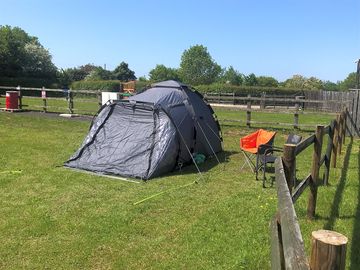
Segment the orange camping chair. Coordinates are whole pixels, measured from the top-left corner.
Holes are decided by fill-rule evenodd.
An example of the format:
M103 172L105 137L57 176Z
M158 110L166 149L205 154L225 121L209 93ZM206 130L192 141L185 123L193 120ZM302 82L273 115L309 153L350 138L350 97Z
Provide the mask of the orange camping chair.
M241 151L244 155L245 161L241 168L242 169L247 163L251 169L255 172L257 177L258 172L262 167L261 162L259 162L259 158L267 153L267 150L272 148L274 141L276 133L277 132L267 131L263 129L260 129L255 132L240 138L240 147ZM256 157L256 164L254 161Z

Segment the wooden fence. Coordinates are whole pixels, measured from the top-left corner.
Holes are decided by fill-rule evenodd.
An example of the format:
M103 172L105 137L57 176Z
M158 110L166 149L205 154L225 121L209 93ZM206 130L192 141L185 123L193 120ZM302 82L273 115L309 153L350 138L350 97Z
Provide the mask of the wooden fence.
M297 145L289 144L284 144L284 149L283 156L277 159L275 163L275 174L278 202L278 210L270 225L271 241L271 261L272 269L315 269L320 264L316 260L325 260L333 262L336 267L328 269L344 269L345 265L345 254L340 255L341 259L336 257L340 254L332 254L326 253L318 257L311 258L310 263L307 258L299 224L297 220L294 204L306 188L310 188L307 210L307 216L310 220L314 218L316 209L317 193L318 185L328 185L329 177L330 167L336 167L337 155L341 154L342 150L342 146L345 142L346 126L346 118L349 115L347 109L340 114L327 126L317 126L315 133ZM310 146L313 146L312 166L309 175L297 185L294 187L294 173L296 169L296 156ZM323 176L320 179L319 174L321 165L325 167ZM322 156L322 147L326 145L325 154ZM328 143L323 143L325 137ZM334 256L331 258L323 258L327 256ZM312 246L313 250L317 247Z
M79 90L55 89L39 88L15 87L8 87L0 86L0 90L4 91L18 91L19 105L19 109L23 109L24 105L23 100L24 97L31 99L31 98L42 100L42 104L30 106L38 110L45 112L51 111L58 110L72 114L77 111L74 107L75 96L77 96L80 101L81 98L81 102L89 102L96 103L100 109L101 105L101 90ZM51 106L48 103L49 100L65 100L67 107ZM91 100L84 99L84 95L86 97L91 97ZM93 114L97 112L96 111L86 111Z

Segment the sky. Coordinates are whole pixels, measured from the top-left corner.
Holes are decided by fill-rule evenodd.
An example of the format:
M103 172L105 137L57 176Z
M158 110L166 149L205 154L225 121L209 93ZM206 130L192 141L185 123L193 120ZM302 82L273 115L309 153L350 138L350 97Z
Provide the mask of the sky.
M214 60L224 68L231 66L245 75L253 73L257 76L271 76L282 82L294 75L299 74L307 77L314 76L322 80L329 80L335 82L345 79L350 72L355 72L356 66L355 61L360 58L360 0L227 0L103 0L99 1L67 0L0 0L0 25L18 26L32 36L38 37L40 42L52 54L54 64L59 68L75 67L91 63L112 70L121 62L125 61L138 77L148 75L149 71L159 64L178 69L184 51L197 44L205 46Z

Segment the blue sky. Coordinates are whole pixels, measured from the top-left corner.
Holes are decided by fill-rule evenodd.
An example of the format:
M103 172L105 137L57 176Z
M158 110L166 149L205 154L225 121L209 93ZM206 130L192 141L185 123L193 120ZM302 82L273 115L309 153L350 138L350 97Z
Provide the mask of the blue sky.
M198 44L206 46L214 60L224 68L231 65L241 73L272 76L281 81L285 80L295 74L318 77L323 80L337 81L345 79L348 74L355 71L355 60L360 58L360 0L283 0L275 1L195 0L122 0L85 1L81 0L47 0L0 0L0 25L19 26L31 35L38 37L43 46L50 50L56 67L63 68L79 66L88 63L104 66L111 70L122 61L126 61L138 77L145 75L158 64L175 68L179 66L182 53L191 46Z

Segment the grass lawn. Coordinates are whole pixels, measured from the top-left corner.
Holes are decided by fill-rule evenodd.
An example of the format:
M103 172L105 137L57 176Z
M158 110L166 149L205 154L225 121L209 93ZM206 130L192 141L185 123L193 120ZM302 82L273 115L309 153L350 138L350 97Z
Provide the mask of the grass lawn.
M0 215L0 269L36 269L40 268L59 269L270 269L269 222L276 211L276 194L274 186L264 189L247 167L240 171L243 159L238 146L239 137L254 131L238 123L222 123L225 152L219 156L224 162L219 166L214 158L199 167L205 172L199 183L180 188L198 179L194 166L188 166L181 172L176 172L141 184L131 183L77 172L60 167L69 158L81 143L89 127L89 122L21 114L0 113ZM353 269L360 269L360 220L359 151L360 141L347 139L338 168L331 171L330 187L320 187L318 196L317 219L311 222L306 220L307 193L295 204L308 255L311 231L324 228L335 230L348 236L347 267ZM302 179L310 172L311 148L299 155L297 176ZM300 115L300 123L317 124L328 124L333 117L325 114L309 115ZM291 129L277 126L263 127L278 130L275 144L281 146ZM241 112L217 110L218 119L236 119L246 116ZM262 120L269 119L280 122L293 116L287 115L259 113L256 117ZM166 190L170 191L134 206L134 203L152 195ZM314 131L310 129L298 131L305 137Z

